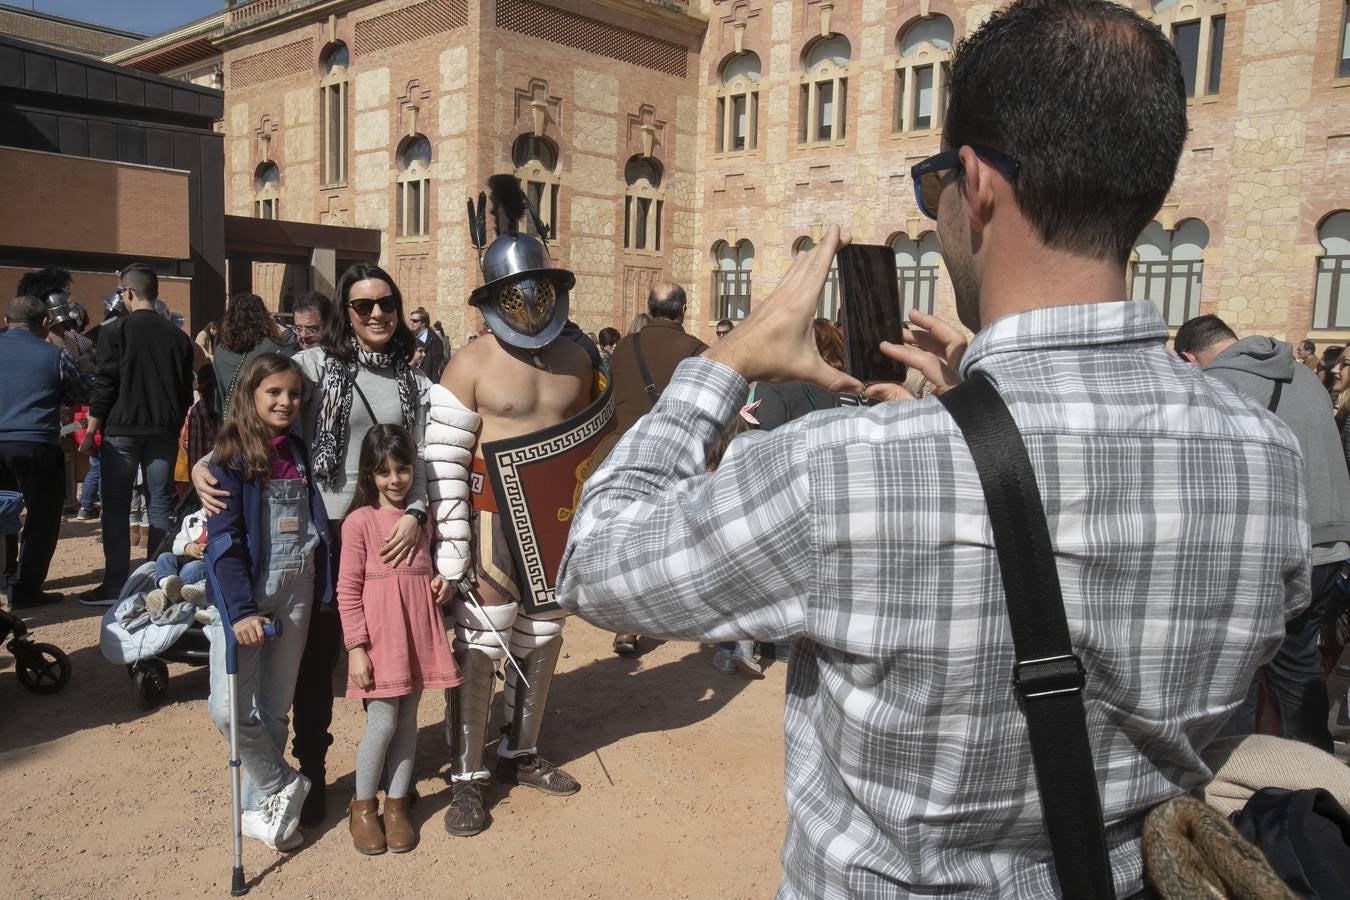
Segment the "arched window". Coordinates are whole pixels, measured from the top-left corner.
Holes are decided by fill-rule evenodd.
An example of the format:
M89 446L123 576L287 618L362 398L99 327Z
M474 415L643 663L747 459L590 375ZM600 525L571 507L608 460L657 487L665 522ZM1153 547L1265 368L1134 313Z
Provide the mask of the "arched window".
M826 318L833 322L836 318L839 306L839 284L838 263L836 258L832 259L826 280L822 287L818 300L816 318ZM794 257L814 248L815 244L813 239L807 235L799 238L794 242L792 251Z
M555 234L554 224L557 207L560 182L557 172L558 166L558 152L555 145L547 139L530 134L522 134L515 139L512 146L512 159L515 166L515 175L519 178L530 201L551 236ZM533 219L527 216L526 227L529 233L539 237Z
M398 172L396 177L398 228L398 235L405 237L420 237L429 234L431 144L423 135L413 135L402 142L398 154Z
M847 76L852 47L843 35L832 34L818 39L809 45L803 55L803 74L801 78L799 109L799 142L804 144L840 140L844 138L847 107Z
M1350 328L1350 211L1340 211L1327 217L1318 228L1318 238L1324 253L1316 259L1316 279L1312 328L1317 329Z
M1226 19L1224 3L1220 0L1202 0L1179 7L1177 0L1152 0L1150 19L1170 36L1181 65L1187 97L1218 94L1220 89Z
M660 253L664 202L664 193L660 191L662 172L660 163L651 157L633 156L625 166L625 179L626 183L624 243L625 249Z
M1203 252L1209 240L1209 230L1201 220L1187 219L1179 223L1174 231L1167 231L1157 222L1150 223L1143 231L1134 248L1135 260L1131 265L1132 299L1147 299L1157 305L1168 327L1176 327L1199 314L1203 264Z
M320 125L322 145L322 161L321 184L325 186L344 184L347 177L347 110L349 53L345 44L336 41L325 48L321 57L323 72L320 90Z
M900 33L897 43L898 58L895 73L895 102L892 129L897 132L926 130L941 128L946 99L946 87L949 80L949 64L954 36L953 24L946 16L934 15L924 19L917 19Z
M256 217L262 219L279 219L279 184L280 178L279 167L273 162L268 161L260 164L255 171L254 183L255 211Z
M715 147L716 153L750 151L757 149L758 89L761 73L760 58L750 50L728 57L721 67L717 101Z
M713 281L714 319L743 320L749 313L751 301L751 272L754 256L754 247L750 241L742 239L733 246L723 241L717 242L713 248L715 267Z
M912 309L932 315L935 310L935 296L939 270L940 254L936 232L924 232L916 242L903 233L894 236L890 243L896 254L897 275L903 315L907 316Z

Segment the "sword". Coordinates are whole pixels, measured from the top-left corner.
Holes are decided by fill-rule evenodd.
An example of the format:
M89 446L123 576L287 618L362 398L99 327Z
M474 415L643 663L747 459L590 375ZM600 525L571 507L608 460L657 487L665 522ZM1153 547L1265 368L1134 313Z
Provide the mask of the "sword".
M473 606L492 632L497 641L506 654L508 660L515 669L528 689L530 684L522 669L499 632L484 610L476 588L467 576L462 576L456 586L459 591Z

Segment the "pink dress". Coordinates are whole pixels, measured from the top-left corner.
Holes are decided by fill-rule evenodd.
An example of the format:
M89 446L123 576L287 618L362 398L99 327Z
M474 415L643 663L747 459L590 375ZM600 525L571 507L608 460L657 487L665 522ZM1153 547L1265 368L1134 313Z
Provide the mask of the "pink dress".
M411 558L392 569L381 561L379 551L403 511L390 508L363 507L349 514L343 523L337 599L347 649L366 644L375 682L370 690L363 690L348 679L347 697L380 698L403 696L414 690L454 687L462 682L450 650L439 607L434 601L430 586L433 570L428 551L431 532L424 528L420 544Z

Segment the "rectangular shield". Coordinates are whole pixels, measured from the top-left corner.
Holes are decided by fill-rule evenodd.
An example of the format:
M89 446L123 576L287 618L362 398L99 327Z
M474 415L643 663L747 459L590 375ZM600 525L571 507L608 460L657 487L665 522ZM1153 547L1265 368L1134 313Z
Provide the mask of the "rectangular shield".
M571 419L529 435L487 443L481 447L499 512L500 522L515 569L516 582L524 611L530 614L558 610L554 589L572 518L578 502L583 481L598 467L616 441L612 388L607 387L600 397Z

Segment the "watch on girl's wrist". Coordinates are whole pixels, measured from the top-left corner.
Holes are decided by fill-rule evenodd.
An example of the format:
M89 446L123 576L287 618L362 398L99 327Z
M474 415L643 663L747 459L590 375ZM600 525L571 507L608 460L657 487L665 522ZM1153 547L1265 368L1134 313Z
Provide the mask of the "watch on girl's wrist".
M405 510L405 515L409 515L415 518L418 522L420 526L424 526L428 520L427 513L423 510L415 508L409 508Z

